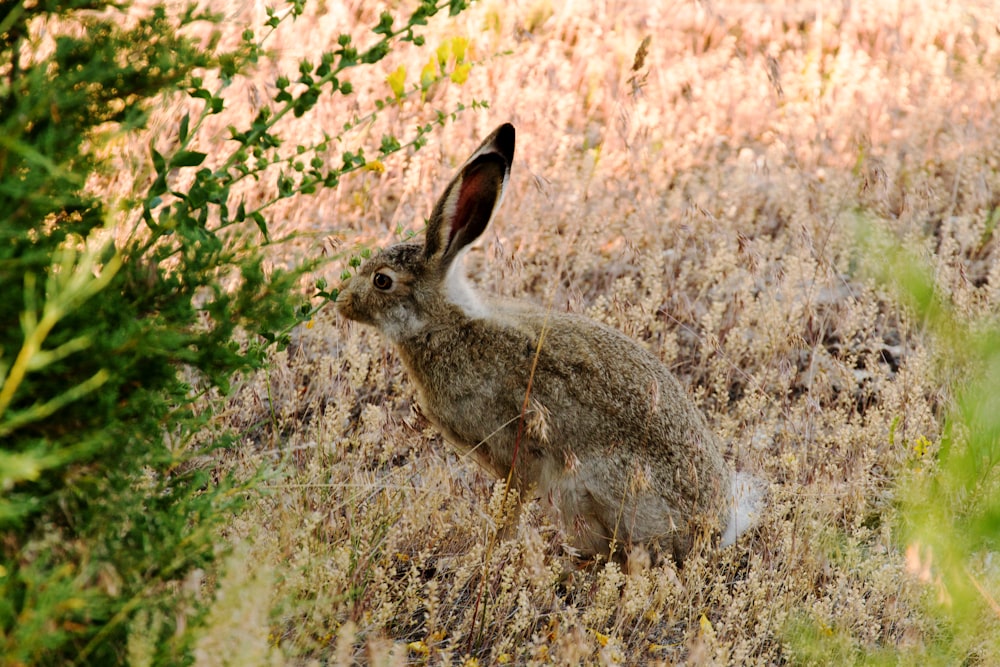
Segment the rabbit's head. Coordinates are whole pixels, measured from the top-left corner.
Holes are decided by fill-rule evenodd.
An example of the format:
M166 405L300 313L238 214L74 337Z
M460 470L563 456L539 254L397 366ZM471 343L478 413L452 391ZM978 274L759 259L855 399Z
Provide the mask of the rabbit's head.
M342 287L337 302L338 311L346 318L374 326L391 339L398 340L414 336L426 327L444 318L457 307L469 315L482 315L483 309L471 288L466 284L458 257L486 228L499 205L509 176L515 142L515 128L508 123L500 126L480 146L465 163L440 197L427 224L424 244L401 243L382 250L366 261Z

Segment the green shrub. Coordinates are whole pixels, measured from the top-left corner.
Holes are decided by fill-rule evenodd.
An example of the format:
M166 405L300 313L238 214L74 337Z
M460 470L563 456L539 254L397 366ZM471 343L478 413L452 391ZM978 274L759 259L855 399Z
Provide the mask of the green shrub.
M351 95L343 70L379 62L399 40L421 41L413 30L443 8L460 12L466 3L424 1L401 29L384 13L369 47L356 50L349 36L340 36L337 50L301 64L297 81L279 78L277 95L246 128L231 128L231 151L217 167L205 168L206 155L189 148L205 117L223 111L222 97L203 83L207 71L218 72L222 88L262 57L261 44L250 30L230 52L217 50L217 34L205 44L184 36L189 27L219 20L192 7L176 15L161 5L134 14L111 2L37 3L0 1L0 174L0 443L0 664L109 664L124 661L129 626L141 627L156 664L188 663L198 625L206 616L220 553L219 526L238 510L259 479L222 478L198 461L214 448L229 446L233 438L216 434L202 398L213 389L225 392L234 373L263 366L269 344L287 342L287 332L332 296L320 283L311 303L300 286L310 263L286 271L267 266L268 228L264 205L251 210L233 194L233 186L247 178L263 178L279 165L278 198L314 193L367 164L362 150L344 153L342 165L330 166L320 157L334 140L287 149L277 130L282 116L307 114L322 95ZM180 93L204 101L201 115L180 119L178 146L166 156L149 147L153 172L134 203L110 203L86 187L89 176L105 168L99 150L106 138L141 130L156 99ZM422 143L425 134L449 117L441 112L407 143L385 136L379 148L381 156ZM189 187L172 190L168 176L181 169L195 170ZM396 87L379 108L415 91ZM302 14L302 1L290 3L290 18ZM270 9L267 27L274 29L282 19Z
M924 605L938 631L927 651L937 664L995 664L1000 658L1000 567L994 562L1000 545L1000 331L995 317L963 314L937 286L931 270L914 254L897 248L882 252L879 279L892 287L932 338L938 367L948 387L943 407L943 428L938 442L922 436L907 444L909 464L899 481L900 516L899 539L909 574L924 587ZM990 214L990 230L1000 218L1000 208Z
M801 618L792 619L788 630L797 659L804 664L826 664L832 655L852 664L996 664L1000 657L1000 568L994 561L1000 541L1000 436L1000 327L994 318L962 313L937 284L929 264L916 252L902 246L885 231L888 226L862 212L858 224L860 267L898 300L931 341L944 394L941 407L943 426L941 434L918 434L904 441L895 431L903 415L897 415L888 435L891 446L906 448L906 463L897 474L895 493L897 518L893 536L905 556L907 574L920 590L923 609L933 630L924 641L907 646L866 649L853 643L848 634L821 627ZM994 209L988 229L994 229L1000 210Z

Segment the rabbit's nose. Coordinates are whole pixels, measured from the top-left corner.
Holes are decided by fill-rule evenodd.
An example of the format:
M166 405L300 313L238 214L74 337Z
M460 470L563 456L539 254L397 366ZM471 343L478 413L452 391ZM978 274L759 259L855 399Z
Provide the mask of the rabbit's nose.
M352 320L357 319L357 317L352 306L350 297L342 291L334 303L335 309L340 316Z
M350 284L350 280L349 279L341 284L337 291L337 295L334 301L334 308L342 314L346 314L350 310L351 304L351 295L349 290Z

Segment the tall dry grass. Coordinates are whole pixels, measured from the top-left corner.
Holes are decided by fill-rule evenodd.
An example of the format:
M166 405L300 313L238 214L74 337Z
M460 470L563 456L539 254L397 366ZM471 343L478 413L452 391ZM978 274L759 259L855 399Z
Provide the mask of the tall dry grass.
M434 20L426 33L429 49L399 49L369 78L355 79L356 101L322 100L317 117L286 126L290 139L337 133L346 120L389 92L384 77L401 64L415 78L436 46L455 36L468 37L477 64L465 86L441 86L391 109L346 137L342 148L376 144L384 131L411 137L415 126L461 100L486 99L491 109L464 113L426 148L345 182L338 190L271 208L276 229L300 235L275 262L323 253L333 258L324 274L334 284L352 250L393 241L398 229L419 231L437 193L480 137L505 120L517 125L518 144L510 189L499 217L469 258L473 280L483 289L591 315L642 341L678 374L728 445L728 455L740 465L757 469L770 485L770 503L758 529L727 550L697 554L679 570L667 565L628 577L612 566L580 569L561 551L558 531L529 506L510 540L494 541L502 495L486 475L453 453L421 415L399 362L376 333L323 311L264 372L217 405L220 423L245 433L243 448L219 462L226 467L275 466L273 481L252 512L233 521L227 539L242 545L233 558L233 576L217 583L221 604L270 609L217 625L259 659L294 664L674 664L841 663L891 650L918 661L946 631L922 610L935 591L907 569L902 547L894 538L894 481L936 447L949 377L914 319L859 270L852 231L859 210L931 261L940 286L969 320L996 312L1000 297L995 225L1000 199L1000 17L993 2L808 3L485 0L454 20ZM229 90L230 114L253 115L279 73L293 72L298 58L331 48L341 31L361 36L387 5L350 1L309 3L306 17L280 28L268 43L275 58ZM224 4L233 35L263 19L262 7ZM837 653L811 654L793 639L800 628L817 628ZM169 112L153 128L159 140L169 142L178 114ZM209 150L226 138L224 118L195 150ZM245 196L266 199L272 184L260 182ZM116 174L103 187L123 188L128 175ZM961 656L984 665L1000 655ZM994 599L1000 592L996 577L985 582ZM205 665L223 653L204 650Z

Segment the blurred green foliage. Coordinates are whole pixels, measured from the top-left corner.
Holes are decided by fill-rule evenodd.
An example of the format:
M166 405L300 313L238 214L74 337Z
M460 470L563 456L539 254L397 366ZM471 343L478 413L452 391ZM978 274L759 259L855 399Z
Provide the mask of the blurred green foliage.
M440 10L461 11L465 2L423 2L406 23L394 31L392 16L382 14L372 47L357 51L346 34L338 40L339 50L302 63L294 96L283 78L275 98L247 128L232 128L231 151L216 168L203 167L207 156L190 148L204 118L224 110L220 90L261 57L261 39L248 30L233 50L219 50L217 32L206 42L186 38L185 28L217 25L219 17L190 6L176 11L163 4L135 11L115 2L32 3L1 0L0 9L0 245L0 665L114 664L124 662L130 624L139 617L153 664L186 664L211 598L211 583L221 552L219 527L237 511L260 479L236 480L200 463L212 449L232 445L198 402L213 388L225 392L234 373L262 367L269 345L286 343L288 330L316 310L299 285L310 263L288 270L266 266L265 253L270 240L264 206L251 211L231 194L233 185L279 164L278 198L314 193L367 164L360 149L331 167L318 157L332 139L286 151L276 128L282 116L307 114L323 94L351 95L351 85L337 77L346 69L378 62L398 40L420 41L414 29ZM179 118L177 146L167 155L150 146L152 174L136 201L111 204L87 189L88 177L106 168L99 150L105 138L142 130L153 102L178 93L202 102L200 116ZM429 123L409 143L383 137L381 155L421 145ZM280 13L268 9L267 30L303 13L300 0ZM173 190L167 176L181 169L194 170L190 187ZM196 73L218 72L222 87L210 90ZM321 304L334 296L320 283L314 296Z
M919 592L930 633L908 646L871 648L857 645L848 634L835 629L818 627L805 618L792 619L788 631L797 660L803 664L862 664L873 665L920 664L1000 664L1000 565L995 560L1000 543L1000 324L995 317L962 313L935 282L932 266L922 254L893 237L887 224L859 211L856 222L859 274L873 280L897 300L934 349L934 365L943 389L941 434L918 434L904 442L893 427L889 434L890 445L907 449L900 457L906 462L896 473L894 536L896 545L904 556L906 574ZM990 214L1000 219L1000 208Z

